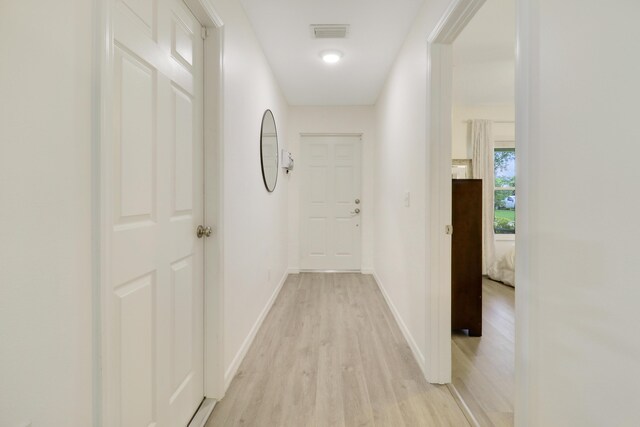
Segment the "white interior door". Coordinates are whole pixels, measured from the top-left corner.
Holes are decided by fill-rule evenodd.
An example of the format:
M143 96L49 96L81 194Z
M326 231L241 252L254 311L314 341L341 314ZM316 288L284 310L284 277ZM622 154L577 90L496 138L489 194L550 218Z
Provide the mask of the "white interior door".
M361 196L361 136L303 136L301 141L302 153L301 164L302 182L300 194L301 208L301 270L361 270L361 214L363 207Z
M203 45L200 25L181 0L116 0L113 9L113 133L107 172L110 177L107 205L114 207L109 222L108 249L110 290L107 296L106 329L107 337L107 425L139 427L144 426L169 427L186 426L204 397L203 300L203 242L194 232L203 219Z

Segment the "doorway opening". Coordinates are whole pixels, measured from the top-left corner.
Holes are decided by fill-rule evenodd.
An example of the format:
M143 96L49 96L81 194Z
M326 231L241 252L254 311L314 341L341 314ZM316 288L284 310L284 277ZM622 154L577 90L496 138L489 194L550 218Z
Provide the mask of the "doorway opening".
M511 0L479 0L468 2L454 2L430 38L429 48L431 89L430 133L432 144L430 155L431 223L431 286L440 299L438 312L439 326L429 332L438 351L432 379L448 384L472 425L513 425L515 385L515 232L516 228L515 47L515 2Z

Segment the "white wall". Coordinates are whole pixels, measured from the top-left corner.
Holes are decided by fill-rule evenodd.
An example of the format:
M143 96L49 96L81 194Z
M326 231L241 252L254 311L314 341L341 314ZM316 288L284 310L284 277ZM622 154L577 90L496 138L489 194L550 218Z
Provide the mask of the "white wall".
M515 104L510 104L506 105L454 105L452 119L452 158L457 159L472 158L470 126L467 120L480 119L507 122L505 121L514 122L515 118ZM515 147L515 128L514 123L494 123L493 127L496 143L496 147ZM496 235L495 244L495 253L496 259L499 259L516 245L512 235ZM454 71L454 92L458 81Z
M531 8L531 15L519 23L520 36L532 35L532 45L522 44L523 71L530 73L531 99L520 97L517 105L530 108L518 112L519 187L518 216L527 220L528 228L518 230L517 306L531 311L529 321L519 318L519 332L528 327L529 339L519 344L527 351L518 355L518 369L528 371L528 392L522 393L516 415L519 426L636 426L640 412L640 342L636 329L640 304L640 232L638 187L640 169L634 165L640 154L640 127L638 123L638 99L640 95L640 57L638 53L640 1L603 2L598 0L518 0L522 11Z
M362 272L373 272L373 243L374 231L373 212L374 208L373 195L373 156L375 144L375 110L373 106L333 107L303 107L298 106L290 108L289 119L289 130L286 149L291 152L294 159L299 165L300 155L300 133L362 133L362 206ZM300 178L300 169L294 171L286 177L289 187L289 266L294 271L299 270L300 262L300 224L299 220L300 206L299 192Z
M501 105L514 103L515 77L515 61L513 57L515 52L514 48L509 59L475 62L469 62L454 64L454 76L453 99L454 105ZM454 52L456 52L456 41L453 45ZM475 16L469 24L473 23ZM511 17L512 22L515 17Z
M430 302L426 293L427 267L427 255L426 226L428 222L427 197L427 76L427 38L449 4L450 0L433 0L426 3L421 10L392 68L376 106L377 115L376 148L374 164L374 221L375 225L374 268L378 281L385 291L419 361L425 367L427 315L426 308ZM404 196L406 191L410 191L411 207L404 207Z
M92 379L91 176L91 2L83 0L63 0L54 2L24 1L2 1L0 8L0 371L0 425L10 427L27 425L84 427L92 425Z
M264 311L288 270L287 243L288 206L287 201L287 184L284 174L280 172L275 192L268 193L262 181L260 157L260 132L262 115L266 109L271 109L274 115L281 146L287 146L288 105L283 97L240 3L232 0L220 0L212 2L224 22L223 49L224 109L223 140L224 176L223 205L224 273L224 358L227 385L244 356Z
M513 104L495 105L454 105L452 117L452 159L472 159L471 138L469 120L476 119L481 119L497 121L507 121L514 122L515 118L515 105ZM494 123L493 127L497 147L515 147L515 127L513 123ZM454 78L454 88L456 81Z

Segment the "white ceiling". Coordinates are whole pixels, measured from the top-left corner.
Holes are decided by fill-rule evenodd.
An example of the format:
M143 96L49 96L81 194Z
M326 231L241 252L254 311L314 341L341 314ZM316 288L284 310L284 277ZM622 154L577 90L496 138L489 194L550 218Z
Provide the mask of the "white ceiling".
M288 102L292 105L371 105L375 103L390 68L424 0L240 0L246 12ZM346 39L312 39L310 24L350 24L350 30ZM344 53L343 60L333 66L321 62L320 51L336 48Z
M459 105L494 105L513 104L515 93L515 0L487 0L486 2L455 41L453 47L454 75L454 88L453 92L454 104Z

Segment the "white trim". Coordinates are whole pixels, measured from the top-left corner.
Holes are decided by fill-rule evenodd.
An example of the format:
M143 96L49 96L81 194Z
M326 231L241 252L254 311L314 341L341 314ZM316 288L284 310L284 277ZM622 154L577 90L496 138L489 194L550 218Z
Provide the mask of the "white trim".
M256 320L249 333L242 344L225 373L225 391L229 387L247 353L251 346L255 338L267 315L272 307L289 275L288 271L285 272L280 282L274 291Z
M497 241L515 241L516 239L515 234L495 234L494 236L494 240Z
M429 47L430 71L430 117L432 125L430 129L427 153L428 174L427 179L429 191L428 205L429 209L429 223L427 229L427 261L428 269L426 311L427 315L426 342L428 363L425 367L425 376L430 383L447 383L451 381L451 344L450 327L451 323L450 296L450 272L451 236L445 232L446 226L451 224L451 179L450 175L451 161L451 126L452 60L452 45L434 44Z
M428 38L429 44L452 44L461 32L485 2L487 0L455 0L450 5L441 18Z
M364 134L362 133L300 133L300 137L358 137L362 138Z
M361 270L353 269L355 270L345 270L325 269L300 269L302 270L298 270L302 273L329 273L327 274L336 273L362 273Z
M399 312L393 303L380 279L374 271L372 274L374 279L394 317L404 337L411 348L413 356L423 372L425 371L425 357L420 350L413 336L404 322Z
M447 387L469 423L473 427L481 427L479 423L465 401L464 400L458 390L452 383L448 384L447 383Z
M204 188L205 194L204 209L204 222L215 229L215 235L205 241L205 341L204 389L206 397L220 399L224 396L224 226L223 194L224 186L224 166L223 157L224 153L223 134L223 46L224 28L210 26L206 29L208 35L204 42L204 160ZM204 19L197 15L201 23L206 22L212 23L220 21L215 16ZM189 0L189 4L195 1L208 3L204 0ZM207 183L216 183L213 186Z
M224 24L220 16L217 12L211 0L183 0L188 7L201 24L205 27L221 28Z
M205 427L206 424L217 402L215 399L209 398L205 398L190 422L187 427Z
M507 138L503 139L495 138L494 141L494 147L498 149L516 149L516 143L515 138Z
M92 193L91 202L92 228L92 358L93 406L92 417L92 424L97 427L108 424L104 422L108 382L103 375L106 352L103 337L108 336L105 325L104 305L107 300L104 283L109 283L107 272L105 268L107 255L107 224L103 209L105 201L107 179L103 179L105 149L102 142L110 140L110 130L105 124L108 119L111 100L104 94L109 94L111 46L111 18L109 2L93 0L93 23L92 92L92 152L91 165Z
M94 158L92 174L95 182L94 186L99 192L92 197L95 204L93 211L94 239L94 256L97 260L95 275L99 278L94 295L94 310L98 313L94 317L94 322L99 322L93 328L100 331L100 336L95 339L99 341L94 347L94 367L99 370L94 375L99 383L94 386L94 400L93 417L96 427L115 425L113 405L109 399L112 378L109 374L109 354L108 339L111 325L107 324L110 300L108 291L111 280L109 269L110 261L110 227L112 211L108 197L112 180L108 166L111 162L112 151L107 144L112 140L111 111L113 103L111 86L113 81L113 41L112 18L112 2L95 0L94 4L97 17L95 32L96 47L94 72L99 73L93 77L96 90L93 94L92 108L97 119L93 133L98 139L94 144Z
M362 269L361 272L361 274L366 275L375 275L375 271L372 269Z
M298 268L289 268L288 271L289 274L300 274L300 269Z
M529 203L529 176L530 146L538 139L533 126L539 122L537 114L538 98L534 79L531 74L532 57L538 54L537 35L534 29L539 27L537 20L537 12L539 5L537 0L516 0L516 61L515 86L517 156L516 160L518 175L518 204L516 208L516 216L518 220L518 231L516 237L516 281L518 285L515 295L515 338L515 374L516 378L515 391L514 418L515 426L522 427L539 425L535 411L530 409L536 407L535 393L530 393L531 382L536 376L535 370L529 361L535 349L530 330L538 317L534 300L531 296L530 279L532 273L529 268L530 251L529 246L529 213L532 209L521 209Z
M502 124L515 124L515 121L511 120L489 120L493 123ZM461 120L462 123L470 124L474 121L471 119Z
M427 78L428 96L428 118L427 125L428 145L426 163L428 165L426 178L429 197L427 201L430 220L427 229L427 260L428 272L425 308L428 314L426 327L427 363L424 367L425 376L430 383L447 383L451 381L451 280L450 276L451 254L451 236L445 233L445 226L451 223L451 137L452 81L453 69L451 44L483 4L486 0L455 0L445 12L428 38L427 51L428 74Z
M215 229L216 234L205 242L205 285L204 366L204 394L206 398L222 399L226 389L224 385L224 213L223 205L224 195L224 153L223 134L224 114L223 101L224 93L223 68L224 46L224 23L210 0L183 0L206 31L207 36L204 41L204 160L205 197L204 206L204 221ZM206 185L215 181L215 187Z

